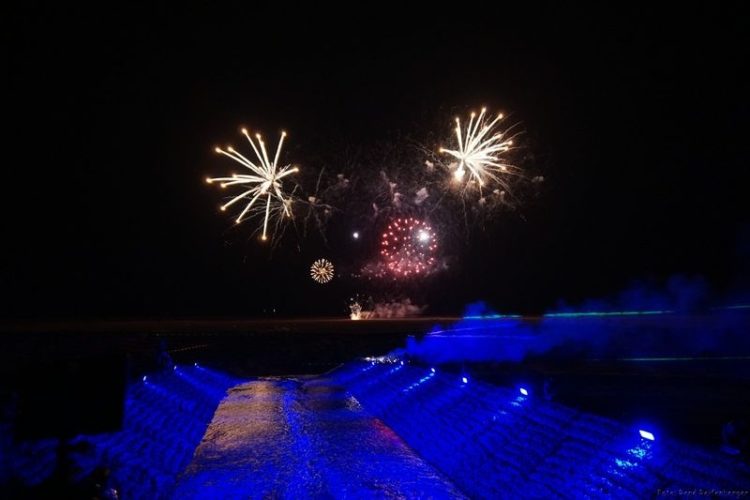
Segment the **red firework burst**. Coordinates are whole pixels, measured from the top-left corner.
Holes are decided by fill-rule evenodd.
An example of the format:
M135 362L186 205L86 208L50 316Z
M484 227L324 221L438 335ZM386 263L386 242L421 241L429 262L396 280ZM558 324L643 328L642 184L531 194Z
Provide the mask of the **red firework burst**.
M431 226L422 220L411 217L404 217L392 220L382 234L381 243L381 253L386 267L393 275L401 277L407 277L426 274L432 270L436 262L435 257L437 249L437 240Z

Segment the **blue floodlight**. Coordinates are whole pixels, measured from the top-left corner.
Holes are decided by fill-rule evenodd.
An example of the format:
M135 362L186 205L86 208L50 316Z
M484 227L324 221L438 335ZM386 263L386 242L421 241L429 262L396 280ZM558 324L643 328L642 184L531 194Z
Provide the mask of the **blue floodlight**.
M641 429L640 428L639 433L641 437L648 440L652 441L656 440L654 434L648 431Z

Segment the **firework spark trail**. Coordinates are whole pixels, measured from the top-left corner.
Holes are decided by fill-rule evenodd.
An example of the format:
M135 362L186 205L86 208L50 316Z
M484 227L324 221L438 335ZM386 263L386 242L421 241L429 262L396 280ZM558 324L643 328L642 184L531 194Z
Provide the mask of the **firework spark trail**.
M307 212L303 220L303 237L306 237L308 233L308 227L312 219L317 228L323 241L327 246L328 242L325 230L327 222L338 209L326 201L334 197L342 191L347 189L349 181L342 174L338 174L335 178L335 182L324 187L322 187L325 172L325 168L322 168L319 173L317 179L314 192L308 196L306 200L299 200L302 205L307 207Z
M457 116L455 131L458 146L455 150L440 148L440 153L449 155L456 159L455 168L452 173L454 181L463 182L468 171L469 176L467 182L477 182L480 189L493 182L507 189L507 185L502 176L511 172L516 168L504 161L503 155L509 151L513 144L512 138L507 138L507 131L500 131L495 128L504 116L500 114L490 121L485 120L486 108L482 108L478 117L472 111L467 127L462 132L461 121Z
M252 161L230 146L225 149L217 147L215 151L230 158L250 170L252 174L233 174L229 177L206 178L206 182L210 184L219 181L221 187L240 186L248 188L220 207L223 211L241 200L246 199L250 200L236 219L237 224L247 219L263 214L262 234L261 239L266 241L268 230L269 220L274 218L278 221L285 216L291 217L292 196L284 192L281 180L289 175L298 172L299 168L289 165L279 168L278 163L286 133L282 131L273 160L270 161L265 144L260 135L256 134L257 146L247 130L243 128L242 132L249 142L257 158L257 162ZM256 201L264 197L266 202L256 206Z

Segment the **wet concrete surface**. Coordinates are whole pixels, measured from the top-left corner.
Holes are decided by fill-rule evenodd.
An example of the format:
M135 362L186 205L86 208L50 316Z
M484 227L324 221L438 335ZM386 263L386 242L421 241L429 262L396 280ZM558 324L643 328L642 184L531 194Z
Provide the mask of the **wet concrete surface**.
M457 498L464 497L448 480L417 455L388 427L361 407L357 401L331 379L323 378L266 378L245 383L233 388L219 406L209 427L191 462L179 480L175 490L175 498Z

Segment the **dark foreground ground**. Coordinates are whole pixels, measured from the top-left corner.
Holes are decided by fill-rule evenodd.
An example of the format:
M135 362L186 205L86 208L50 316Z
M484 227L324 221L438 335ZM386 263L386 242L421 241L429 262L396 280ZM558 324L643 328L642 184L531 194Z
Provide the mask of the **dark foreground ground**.
M424 334L437 323L454 323L458 318L442 317L384 320L352 321L348 319L326 318L254 320L181 320L159 321L138 320L130 321L49 322L0 324L0 332L4 347L0 352L0 373L11 374L17 370L67 360L114 356L126 358L133 378L154 367L156 356L162 345L177 360L210 362L220 365L223 370L246 376L294 373L318 373L356 357L386 352L403 345L407 336Z

